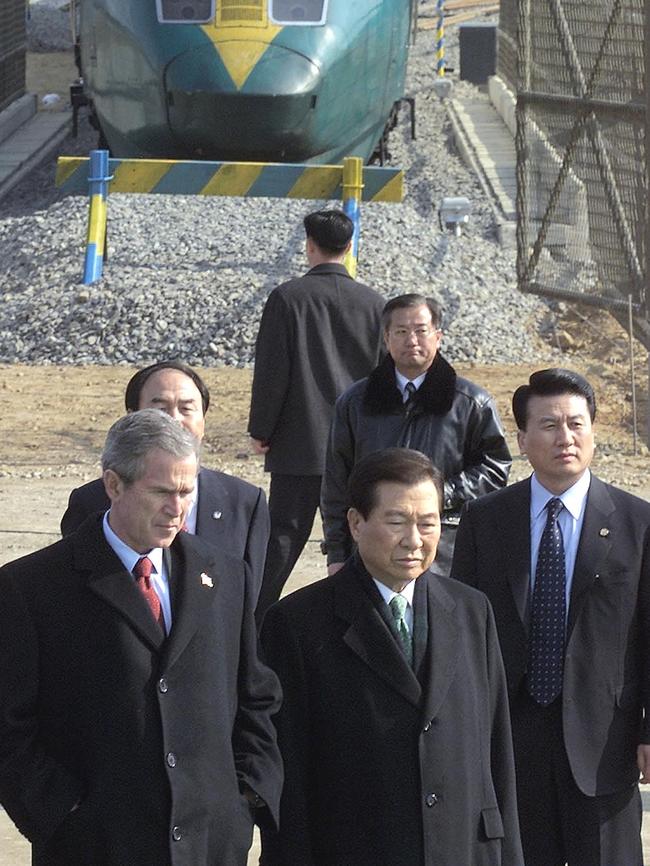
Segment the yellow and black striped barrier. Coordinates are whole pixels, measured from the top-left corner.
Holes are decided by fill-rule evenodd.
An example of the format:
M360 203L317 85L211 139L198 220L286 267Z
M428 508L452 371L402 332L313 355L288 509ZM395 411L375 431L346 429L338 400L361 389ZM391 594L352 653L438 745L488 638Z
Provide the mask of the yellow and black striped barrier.
M124 159L109 159L109 193L168 194L316 199L338 199L342 197L343 165L315 165ZM363 202L401 202L403 198L403 170L396 168L363 166ZM83 194L88 192L88 157L58 157L56 183L66 193Z
M344 165L317 165L129 159L108 159L104 182L107 193L266 197L327 200L342 199L346 211L355 223L354 253L347 262L350 271L355 275L359 230L359 206L361 202L379 202L398 203L403 200L403 172L400 168L363 166L360 158L352 157L344 160ZM55 184L68 194L86 194L89 190L90 159L82 157L58 157ZM96 235L102 227L97 223L101 216L105 234L106 215L105 198L103 212L94 207L92 194L90 221ZM98 260L91 271L87 267L83 282L92 282L100 277L102 261ZM92 151L93 155L104 151Z

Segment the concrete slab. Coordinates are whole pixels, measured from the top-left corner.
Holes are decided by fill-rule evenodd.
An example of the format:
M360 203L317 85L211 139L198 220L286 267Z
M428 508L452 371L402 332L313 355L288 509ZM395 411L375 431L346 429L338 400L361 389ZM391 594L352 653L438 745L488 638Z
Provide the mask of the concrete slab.
M463 159L476 173L483 188L492 200L500 243L504 246L512 246L516 228L516 155L514 142L506 125L486 97L465 100L453 98L448 104L455 142Z
M2 142L12 135L14 132L36 114L37 107L36 94L32 93L28 93L13 102L4 110L0 114L0 142Z
M71 128L72 114L70 110L64 111L42 111L35 114L19 127L0 144L0 198L37 165L67 136Z

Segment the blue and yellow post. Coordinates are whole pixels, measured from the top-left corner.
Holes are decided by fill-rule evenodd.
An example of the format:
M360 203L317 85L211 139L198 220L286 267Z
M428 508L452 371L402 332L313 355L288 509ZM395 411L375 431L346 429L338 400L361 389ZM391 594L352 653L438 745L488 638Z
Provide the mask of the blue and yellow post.
M108 183L110 179L108 170L109 164L109 154L107 150L93 150L90 152L88 181L90 202L86 252L83 279L83 284L90 284L99 279L102 275L106 235L107 203Z
M342 182L343 202L343 210L352 221L354 225L354 229L351 248L345 258L344 263L351 276L356 277L359 247L360 225L360 204L362 200L363 188L363 160L359 157L344 157Z
M437 19L436 42L436 72L439 77L445 76L445 43L444 20L444 0L438 0L436 5L438 18Z

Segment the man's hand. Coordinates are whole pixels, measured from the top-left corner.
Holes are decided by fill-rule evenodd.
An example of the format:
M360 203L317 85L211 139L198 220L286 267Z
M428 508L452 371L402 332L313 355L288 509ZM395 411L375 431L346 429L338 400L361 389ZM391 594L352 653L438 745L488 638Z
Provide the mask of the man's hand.
M640 773L640 783L646 784L650 783L650 744L640 744L637 748L637 762Z
M341 562L339 563L333 563L327 566L327 575L332 576L342 569L345 563Z
M270 444L263 440L259 440L251 437L251 441L252 447L254 453L260 455L265 455L270 449Z

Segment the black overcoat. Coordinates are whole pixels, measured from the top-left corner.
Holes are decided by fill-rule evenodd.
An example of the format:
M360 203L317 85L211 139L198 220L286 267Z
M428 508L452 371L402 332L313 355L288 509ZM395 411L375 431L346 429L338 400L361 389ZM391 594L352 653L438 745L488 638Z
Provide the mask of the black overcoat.
M281 766L271 715L280 704L277 677L257 659L255 629L243 561L219 554L195 538L181 532L173 543L168 561L174 625L165 640L132 579L104 539L100 519L92 516L74 533L54 545L2 567L0 577L0 801L20 830L32 841L34 866L245 866L252 832L251 812L239 786L246 783L266 801L273 816L278 812Z
M261 635L267 661L278 673L285 697L277 722L286 775L279 836L263 835L264 866L506 866L522 866L515 799L515 784L505 679L490 605L482 594L428 572L417 579L414 596L416 677L390 629L388 609L368 575L351 559L339 573L288 596L268 610Z
M275 288L269 296L264 309L257 338L249 426L251 437L272 443L265 459L265 471L293 475L322 475L328 434L336 398L355 380L367 375L377 363L382 352L381 315L385 300L374 290L352 279L343 264L325 263L314 267L305 275Z

